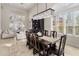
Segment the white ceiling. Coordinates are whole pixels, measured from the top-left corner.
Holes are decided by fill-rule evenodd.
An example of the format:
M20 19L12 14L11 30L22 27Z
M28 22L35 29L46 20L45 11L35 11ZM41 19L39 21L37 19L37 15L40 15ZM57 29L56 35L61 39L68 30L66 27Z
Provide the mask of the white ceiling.
M36 4L32 3L6 3L3 5L9 6L15 8L23 9L24 10L28 10L34 6Z
M6 6L4 7L9 6L13 8L17 8L22 10L26 10L26 11L31 9L33 6L38 5L35 3L4 3L2 4ZM62 4L58 3L48 3L48 6L56 10L57 10L71 6L73 4L67 3L60 3ZM42 3L41 2L41 4L42 4ZM61 7L60 8L60 6L61 6Z

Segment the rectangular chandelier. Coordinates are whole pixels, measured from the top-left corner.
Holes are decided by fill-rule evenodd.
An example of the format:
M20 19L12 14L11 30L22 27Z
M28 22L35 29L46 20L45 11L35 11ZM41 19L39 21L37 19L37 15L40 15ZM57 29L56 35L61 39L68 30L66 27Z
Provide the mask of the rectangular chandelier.
M49 16L54 15L54 12L55 10L51 8L47 9L41 12L34 15L33 14L33 19L41 19Z

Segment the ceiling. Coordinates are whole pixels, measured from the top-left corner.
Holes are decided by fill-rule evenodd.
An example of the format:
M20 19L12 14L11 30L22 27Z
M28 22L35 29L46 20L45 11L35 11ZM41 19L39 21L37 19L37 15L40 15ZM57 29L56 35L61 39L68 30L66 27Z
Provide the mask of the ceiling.
M23 9L24 10L28 10L34 6L36 4L32 3L4 3L6 4L2 4L8 6L15 8Z
M14 8L18 8L19 9L28 11L29 10L36 5L38 4L35 3L2 3L2 5L6 6L4 7L8 6ZM64 8L65 8L72 5L73 4L67 3L60 3L62 4L58 3L48 3L48 6L53 9L58 10ZM42 4L43 3L39 4L42 5ZM61 7L60 8L60 6L61 6Z

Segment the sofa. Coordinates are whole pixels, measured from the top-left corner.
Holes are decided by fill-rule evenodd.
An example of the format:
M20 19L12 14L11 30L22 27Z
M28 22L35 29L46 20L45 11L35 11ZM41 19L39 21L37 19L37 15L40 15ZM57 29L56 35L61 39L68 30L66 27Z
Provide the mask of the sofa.
M9 30L7 31L2 31L1 34L1 39L3 39L14 38L15 37L15 33Z

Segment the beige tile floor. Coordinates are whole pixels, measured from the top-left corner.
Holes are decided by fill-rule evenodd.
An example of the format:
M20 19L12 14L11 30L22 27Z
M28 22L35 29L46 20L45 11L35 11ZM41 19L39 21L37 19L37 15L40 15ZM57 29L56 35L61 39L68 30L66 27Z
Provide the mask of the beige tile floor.
M12 39L0 39L0 56L33 56L33 50L31 48L29 51L28 46L26 48L26 44L25 46L26 42L25 39L21 40L17 40L17 42L15 39L11 38ZM77 48L76 48L66 45L65 52L65 56L79 56L79 49Z

